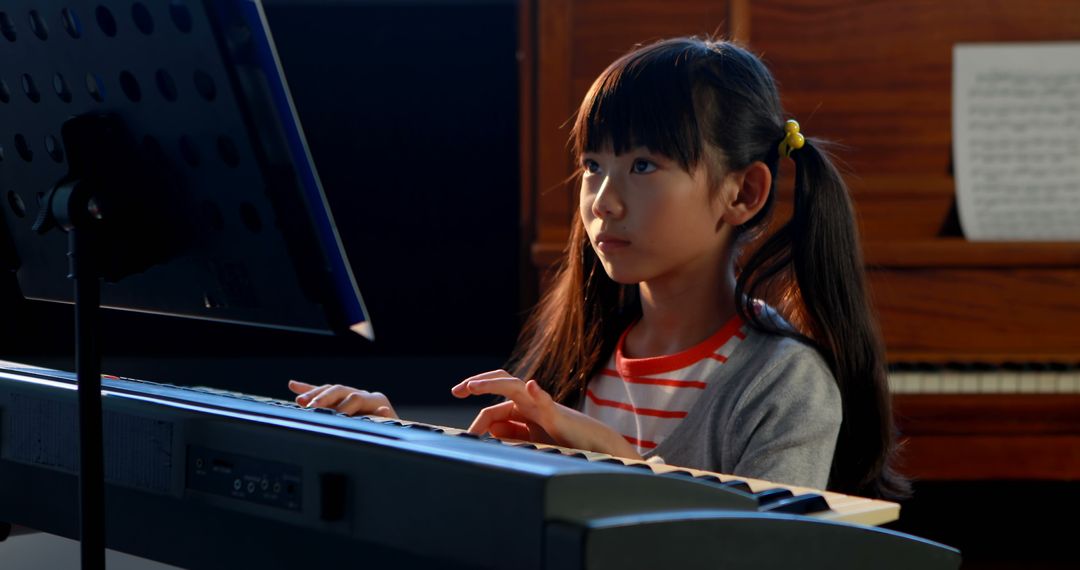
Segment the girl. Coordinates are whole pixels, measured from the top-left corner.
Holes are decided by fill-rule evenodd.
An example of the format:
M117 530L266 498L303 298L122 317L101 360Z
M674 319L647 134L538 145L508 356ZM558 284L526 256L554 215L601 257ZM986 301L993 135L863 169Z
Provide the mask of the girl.
M867 496L898 498L908 493L907 484L893 469L895 442L882 346L864 287L863 269L851 204L845 185L830 160L785 117L772 75L754 55L732 43L691 38L666 40L633 51L611 64L593 84L578 111L571 138L580 166L580 208L557 277L526 324L509 368L468 378L451 389L456 397L495 393L506 401L480 411L469 431L633 457L661 456L666 463ZM385 395L339 386L319 386L290 382L299 403L357 414L395 415ZM769 233L778 164L787 156L795 165L794 211L790 220ZM762 242L746 257L740 251L755 241Z

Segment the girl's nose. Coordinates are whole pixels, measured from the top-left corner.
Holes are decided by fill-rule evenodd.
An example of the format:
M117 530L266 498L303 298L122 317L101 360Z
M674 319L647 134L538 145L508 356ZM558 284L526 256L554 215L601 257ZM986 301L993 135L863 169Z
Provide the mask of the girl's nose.
M592 212L597 218L604 219L618 219L622 217L625 212L625 206L620 197L616 191L611 177L606 177L603 182L593 201L592 208Z

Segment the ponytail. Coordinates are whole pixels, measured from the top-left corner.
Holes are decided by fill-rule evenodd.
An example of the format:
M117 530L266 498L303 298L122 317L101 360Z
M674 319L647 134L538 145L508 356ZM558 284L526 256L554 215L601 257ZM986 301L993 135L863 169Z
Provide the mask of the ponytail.
M736 293L739 314L754 327L772 333L795 337L817 347L834 375L842 396L843 419L831 468L829 488L842 492L895 499L910 495L910 484L894 469L896 446L883 347L867 294L863 264L852 204L843 180L827 154L808 141L791 155L796 165L793 215L749 259L737 278ZM773 299L798 333L763 318L753 308L754 299ZM775 166L778 155L767 162Z

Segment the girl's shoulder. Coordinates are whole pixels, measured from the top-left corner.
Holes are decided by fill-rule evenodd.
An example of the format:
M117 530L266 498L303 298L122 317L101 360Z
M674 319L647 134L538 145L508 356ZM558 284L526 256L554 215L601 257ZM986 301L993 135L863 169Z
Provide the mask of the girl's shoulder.
M824 367L829 368L817 348L807 341L802 339L795 328L773 307L760 301L755 301L754 306L755 317L760 323L774 330L763 330L750 324L745 327L748 342L759 350L767 351L771 359L783 360L791 358L816 360Z
M811 391L839 395L838 387L834 377L825 359L814 345L793 335L795 330L774 308L762 304L757 316L764 322L781 332L772 332L748 326L745 339L738 355L734 355L730 362L733 370L749 380L746 387L751 390L772 389L784 384L798 392Z
M743 365L748 367L759 368L763 374L789 373L796 369L806 372L812 372L832 382L833 377L826 361L817 349L806 341L789 336L750 329L744 342L746 350L742 351Z

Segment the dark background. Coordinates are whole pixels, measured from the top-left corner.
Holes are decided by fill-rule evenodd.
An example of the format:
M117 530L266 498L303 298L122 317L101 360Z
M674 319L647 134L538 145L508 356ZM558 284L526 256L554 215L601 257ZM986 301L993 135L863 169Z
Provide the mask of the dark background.
M451 403L448 387L464 376L501 366L511 350L519 324L519 202L517 12L513 1L266 1L267 15L294 99L342 239L377 333L375 344L355 336L329 337L105 310L100 341L107 373L182 384L199 384L281 397L287 378L351 384L388 392L398 405ZM0 358L67 369L74 367L73 311L70 306L22 300L13 274L0 275Z

